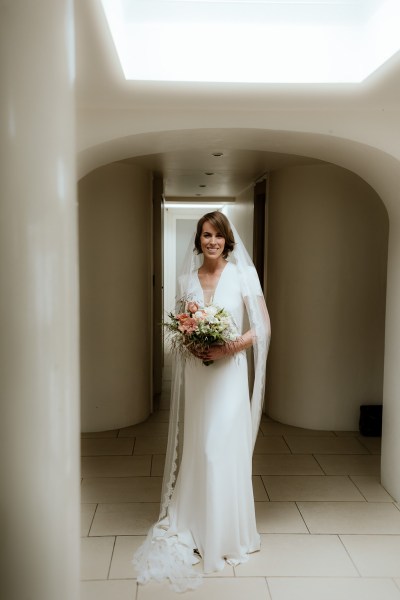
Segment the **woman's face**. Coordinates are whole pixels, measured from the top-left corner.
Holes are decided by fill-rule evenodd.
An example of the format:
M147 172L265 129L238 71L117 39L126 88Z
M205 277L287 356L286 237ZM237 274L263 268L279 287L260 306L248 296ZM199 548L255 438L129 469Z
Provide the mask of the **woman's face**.
M201 236L200 237L201 250L206 258L217 259L223 254L225 245L225 239L222 234L210 223L207 221L203 223Z

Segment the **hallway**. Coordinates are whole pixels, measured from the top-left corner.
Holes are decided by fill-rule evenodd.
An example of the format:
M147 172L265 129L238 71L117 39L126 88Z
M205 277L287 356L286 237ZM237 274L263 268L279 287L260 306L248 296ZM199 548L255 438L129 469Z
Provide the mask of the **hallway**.
M206 577L200 589L186 595L194 599L269 600L358 600L400 600L400 505L395 503L379 483L380 439L363 437L356 432L312 431L279 424L263 416L254 455L253 479L258 529L262 537L262 550L250 558L249 562L234 568L227 565L221 574ZM170 392L166 384L159 408L146 422L120 430L82 434L82 600L167 600L179 597L165 585L152 584L137 587L134 577L131 555L158 514L161 480L167 437L168 411L165 407Z
M30 2L7 0L1 3L0 72L2 91L0 261L1 283L2 479L3 596L10 600L79 600L79 441L80 431L117 430L83 436L82 501L83 599L143 600L155 594L167 599L171 594L149 587L137 590L129 562L133 548L157 514L167 415L161 411L139 426L126 427L147 418L150 399L151 353L135 340L151 341L152 305L152 200L154 176L165 180L165 196L187 199L234 197L240 214L248 187L266 173L279 177L279 208L288 182L296 203L298 184L287 169L298 168L305 180L311 163L323 163L357 178L381 199L390 231L388 246L372 234L380 253L367 243L367 258L357 249L365 282L373 265L381 265L388 278L384 312L354 327L353 345L337 344L335 370L345 382L335 392L328 377L326 389L345 405L345 393L384 405L381 476L385 488L400 502L400 166L400 49L361 83L238 82L126 80L100 0ZM400 509L377 484L378 455L372 439L360 440L357 435L314 434L264 421L255 456L255 486L260 531L264 537L263 551L247 564L206 581L193 598L317 598L331 598L400 598ZM342 54L343 16L364 25L375 6L384 5L395 11L388 28L399 41L400 4L394 0L312 0L256 0L253 4L287 4L301 11L301 23L308 24L309 7L337 17L337 40ZM298 214L310 225L317 214L340 226L340 221L322 209L305 214L298 202L289 227L303 236L312 257L308 264L318 267L319 246L298 225ZM355 425L300 423L293 412L304 406L289 388L287 416L269 411L277 419L300 427L353 429ZM99 286L81 316L82 239L97 269L89 262L85 282ZM227 65L218 27L215 37L193 37L197 49L207 45L213 52L212 63ZM96 209L86 220L88 235L83 237L77 182ZM362 299L350 303L354 312L375 301L368 288L345 275ZM303 399L310 400L309 385L315 386L316 360L308 360ZM304 300L324 343L312 347L317 353L327 348L319 314ZM277 65L264 50L268 32L255 35L265 67ZM316 228L322 241L339 240L343 266L351 255L338 237ZM121 220L126 237L120 236L104 207L113 206L115 218L123 205ZM328 322L336 326L335 303L318 302ZM132 275L122 290L114 282L124 266ZM131 318L114 327L114 317L121 313L122 298ZM333 280L327 298L334 300L338 289L346 299L348 291ZM301 383L287 366L287 354L281 353L287 382ZM380 32L388 42L387 29L378 25L368 36L368 47ZM358 349L357 343L382 357L369 362ZM239 51L245 46L240 22L234 44ZM354 394L349 384L358 378L366 392ZM357 227L365 224L365 210L356 213L351 205ZM100 338L105 330L126 348ZM334 412L336 404L323 392L324 405ZM147 41L155 47L160 40L156 28ZM81 323L86 330L89 347L81 344ZM309 57L326 67L319 51ZM130 262L139 256L141 270L133 270ZM187 56L180 43L177 65ZM314 185L303 186L306 199L310 189L319 197ZM293 359L299 370L302 345ZM153 9L151 21L155 27L160 13ZM302 314L295 314L298 324L308 326ZM363 363L367 376L354 363L353 357ZM231 4L216 0L193 5ZM367 347L361 337L367 332L372 341ZM84 371L92 373L85 388ZM150 7L150 0L133 3ZM210 66L199 52L201 65ZM372 340L378 328L380 342ZM119 242L126 242L119 257Z

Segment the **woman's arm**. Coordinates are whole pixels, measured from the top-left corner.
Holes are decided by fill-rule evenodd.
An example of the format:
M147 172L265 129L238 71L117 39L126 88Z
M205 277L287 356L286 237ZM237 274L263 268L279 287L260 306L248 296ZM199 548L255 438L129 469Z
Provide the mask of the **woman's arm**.
M207 349L200 353L194 355L203 360L216 360L230 356L247 349L253 345L255 337L252 330L249 330L235 340L226 343L222 345L212 345Z

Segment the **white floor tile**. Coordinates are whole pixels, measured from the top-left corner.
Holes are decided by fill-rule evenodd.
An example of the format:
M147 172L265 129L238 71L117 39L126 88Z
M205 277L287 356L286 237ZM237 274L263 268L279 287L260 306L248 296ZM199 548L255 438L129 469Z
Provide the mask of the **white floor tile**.
M149 437L138 437L136 440L134 450L134 455L145 454L164 454L165 456L167 445L167 436L153 436Z
M258 454L253 456L253 475L323 475L323 472L314 457L305 455L274 455Z
M186 595L195 600L325 600L400 600L400 510L379 482L380 460L380 438L365 438L356 432L311 431L278 423L263 415L253 461L253 485L258 529L262 538L262 551L251 555L248 562L235 568L228 566L219 573L205 576L202 587ZM178 596L165 585L152 584L137 587L131 557L158 516L161 485L167 442L169 392L162 394L166 410L159 410L143 423L120 430L82 434L82 537L82 559L82 600L176 600Z
M379 478L371 476L358 476L354 475L350 477L352 480L366 499L367 501L372 502L393 502L393 499L388 493L385 489L380 483Z
M157 477L135 477L113 478L84 478L82 483L81 490L82 502L105 503L132 502L159 502L161 494L161 478Z
M316 454L315 457L325 473L328 475L366 475L379 476L380 472L380 457L375 455L330 455Z
M91 536L126 535L146 535L151 525L157 521L159 514L159 502L146 502L144 503L123 503L99 504L95 516L90 533Z
M302 500L313 501L327 501L331 500L344 501L362 501L365 499L352 481L348 477L340 476L320 476L263 476L263 481L271 501L298 501Z
M290 454L290 450L287 445L282 436L259 436L257 439L254 450L254 454Z
M81 583L81 593L80 600L135 600L136 596L136 581L85 581Z
M342 535L341 538L344 544L361 575L365 577L400 577L400 535Z
M353 578L315 578L298 577L294 578L267 578L272 600L390 600L400 600L400 591L391 579Z
M125 428L119 430L118 438L149 436L164 436L168 435L168 422L155 422L151 420L142 423Z
M141 455L135 456L91 456L83 457L81 463L81 473L82 477L113 477L136 476L143 476L150 475L151 461L151 456Z
M196 590L185 593L182 597L192 600L242 600L246 599L253 600L271 600L265 579L252 577L253 578L204 578L202 585ZM177 600L180 596L169 588L168 584L161 584L151 583L143 586L139 584L137 600Z
M114 430L109 430L101 432L83 432L81 433L81 437L82 439L99 438L117 438L118 434L118 429Z
M287 576L291 577L310 576L314 577L327 576L354 576L358 574L339 538L335 536L300 534L269 534L261 535L262 543L260 552L252 554L248 562L235 567L236 576Z
M81 456L94 456L117 455L131 455L134 447L134 439L122 439L117 438L113 439L81 439Z
M112 559L109 579L136 579L136 575L134 567L132 564L132 558L134 553L141 544L145 540L145 536L134 536L125 535L116 537L116 541Z
M359 439L362 445L363 445L368 449L371 454L381 454L381 438L379 437L367 437L363 436L365 437L360 437Z
M368 454L368 450L359 442L357 438L349 437L315 437L286 435L285 439L290 449L293 454L346 454Z
M94 538L86 537L81 539L81 579L84 580L107 579L114 545L115 541L115 537L100 537Z
M298 507L311 533L358 534L400 534L400 512L391 504L386 503L354 502L299 502Z
M92 503L85 504L81 504L81 536L84 537L88 535L89 531L93 518L97 505L98 504Z
M268 501L269 499L263 483L261 477L259 476L254 475L252 478L253 486L253 490L254 500L257 501Z
M298 508L294 502L255 502L257 529L259 533L309 533Z
M332 431L316 430L305 429L283 424L275 421L266 421L262 420L260 424L260 429L264 435L294 435L299 436L303 435L307 436L326 437L332 437L335 435Z
M158 476L162 477L164 472L165 459L165 455L159 454L154 454L152 457L151 475L154 476Z

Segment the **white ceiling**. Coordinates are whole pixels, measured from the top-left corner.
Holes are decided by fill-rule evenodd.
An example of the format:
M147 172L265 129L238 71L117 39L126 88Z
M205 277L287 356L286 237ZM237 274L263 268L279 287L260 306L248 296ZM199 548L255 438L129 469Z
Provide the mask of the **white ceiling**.
M283 166L314 163L318 161L297 156L263 151L222 149L223 156L215 157L212 153L215 149L219 150L218 144L207 148L189 151L173 151L133 158L126 161L142 165L163 176L165 193L169 197L221 197L235 197L266 173Z
M339 110L343 109L368 110L372 109L383 110L397 109L400 104L400 63L397 55L363 84L319 85L229 84L180 83L160 82L135 82L125 81L110 35L99 0L87 0L76 3L77 61L77 97L78 113L85 115L99 109L114 109L120 111L138 109L163 111L164 116L170 111L185 110L201 111L204 116L204 128L208 128L207 113L210 108L224 110L231 108L258 113L267 109L292 110L294 105L297 109ZM224 147L223 141L210 132L205 144L204 131L199 144L194 133L191 148L184 151L166 151L129 159L163 175L165 182L167 195L189 197L200 193L206 196L234 196L250 185L263 173L287 164L303 164L311 159L272 152L246 150ZM224 155L218 158L211 156L213 151L222 151ZM205 175L205 171L216 173L210 177ZM204 183L207 188L199 188Z

